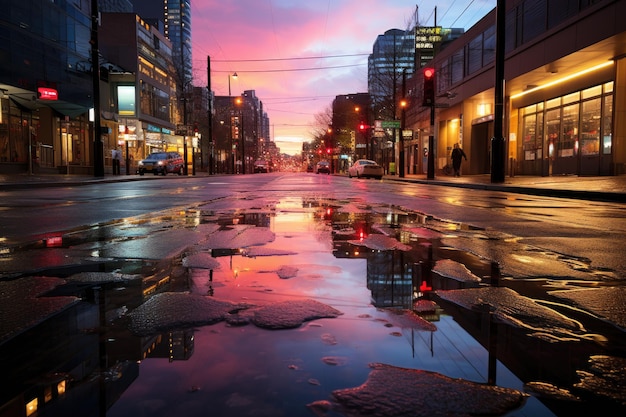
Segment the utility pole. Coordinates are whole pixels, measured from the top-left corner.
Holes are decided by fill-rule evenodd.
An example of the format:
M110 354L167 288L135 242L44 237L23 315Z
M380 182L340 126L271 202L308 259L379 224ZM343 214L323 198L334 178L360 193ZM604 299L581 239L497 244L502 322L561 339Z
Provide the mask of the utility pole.
M92 16L91 37L90 41L91 45L91 53L93 93L94 115L93 132L94 136L93 145L93 151L94 177L104 177L104 153L101 132L100 89L100 73L99 56L98 35L99 17L98 0L91 0L91 12Z

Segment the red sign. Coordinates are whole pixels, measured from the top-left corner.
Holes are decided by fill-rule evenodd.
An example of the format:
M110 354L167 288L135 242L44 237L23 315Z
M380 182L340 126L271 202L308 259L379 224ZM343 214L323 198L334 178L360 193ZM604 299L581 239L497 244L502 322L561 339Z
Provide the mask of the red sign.
M56 89L45 87L39 87L38 90L38 98L41 100L58 100L58 92Z

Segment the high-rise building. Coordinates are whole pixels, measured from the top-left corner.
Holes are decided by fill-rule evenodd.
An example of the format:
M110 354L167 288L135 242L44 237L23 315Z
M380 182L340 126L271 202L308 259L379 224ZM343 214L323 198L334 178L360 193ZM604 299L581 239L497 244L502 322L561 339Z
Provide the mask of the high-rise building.
M403 72L412 73L415 67L415 32L396 29L391 29L378 36L374 44L372 53L368 56L368 91L371 98L375 119L395 119L395 93L400 86Z
M131 0L134 7L134 12L153 25L158 21L162 23L162 31L172 44L172 50L173 60L177 73L179 88L180 91L186 91L193 77L192 68L191 21L191 13L190 0Z
M178 151L184 148L183 137L174 134L179 118L176 107L172 98L176 96L176 86L171 76L171 44L161 32L144 21L134 13L102 13L100 31L100 49L102 56L125 70L110 72L111 98L108 108L115 109L118 116L118 130L123 136L122 140L128 144L130 155L134 161L140 160L152 151Z

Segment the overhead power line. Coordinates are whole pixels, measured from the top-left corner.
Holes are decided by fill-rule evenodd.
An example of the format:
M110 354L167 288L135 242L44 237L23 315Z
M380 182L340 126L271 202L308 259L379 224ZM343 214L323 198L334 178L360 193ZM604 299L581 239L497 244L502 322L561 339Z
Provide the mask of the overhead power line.
M247 62L263 62L280 61L303 60L319 59L340 58L347 57L368 56L370 53L362 53L358 54L331 55L323 56L298 57L286 58L278 58L256 59L243 59L223 60L213 59L212 62L226 62L230 63Z
M238 73L259 73L282 72L309 71L319 70L326 69L332 69L354 67L358 66L367 65L364 63L359 64L354 64L337 66L315 67L302 68L286 69L278 69L256 70L237 70ZM220 73L226 73L231 72L226 70L212 70L213 72Z

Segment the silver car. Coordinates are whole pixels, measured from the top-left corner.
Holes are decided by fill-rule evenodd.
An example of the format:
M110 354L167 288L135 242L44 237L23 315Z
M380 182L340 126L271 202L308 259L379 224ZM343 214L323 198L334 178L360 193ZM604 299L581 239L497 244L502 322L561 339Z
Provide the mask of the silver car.
M355 161L353 165L348 168L348 175L350 178L354 177L361 178L371 178L382 179L384 174L384 170L382 166L378 165L375 161L371 160L364 159L360 159Z

